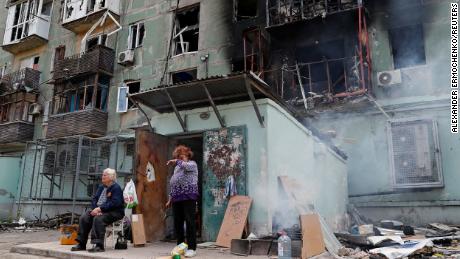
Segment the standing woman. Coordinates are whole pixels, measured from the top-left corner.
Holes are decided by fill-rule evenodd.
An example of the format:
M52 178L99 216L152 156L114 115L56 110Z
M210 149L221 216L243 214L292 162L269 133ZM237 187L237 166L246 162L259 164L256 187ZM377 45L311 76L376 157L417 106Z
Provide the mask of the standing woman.
M196 207L196 202L199 196L198 189L198 170L196 162L190 159L193 157L193 153L189 147L182 145L178 145L172 154L174 159L168 161L166 165L174 165L174 173L170 181L170 194L166 207L172 206L173 211L175 232L178 244L185 242L184 229L184 220L186 225L186 238L188 246L188 250L185 254L186 257L192 257L196 256L196 227L195 223Z

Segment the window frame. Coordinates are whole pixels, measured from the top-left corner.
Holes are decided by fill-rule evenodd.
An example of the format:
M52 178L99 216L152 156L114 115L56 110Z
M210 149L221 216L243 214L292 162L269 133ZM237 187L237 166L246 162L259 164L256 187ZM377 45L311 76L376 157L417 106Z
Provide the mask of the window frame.
M139 21L135 23L129 25L128 44L128 49L133 50L135 49L143 46L143 44L145 37L145 25L144 21ZM144 32L141 40L140 33L140 28L142 27L144 28ZM133 27L136 27L136 30L135 39L133 39ZM135 41L134 43L134 47L133 45L133 41Z
M387 122L387 134L388 146L389 162L391 175L392 185L393 189L406 189L439 188L444 187L444 182L443 177L441 155L441 149L439 139L439 133L438 129L437 122L434 118L424 117L420 118L414 118L392 119ZM405 123L409 124L416 122L430 122L432 127L432 133L433 141L435 152L433 159L436 163L436 167L438 176L438 182L422 183L406 183L402 184L396 182L396 177L398 173L396 171L394 157L394 148L393 144L392 123Z

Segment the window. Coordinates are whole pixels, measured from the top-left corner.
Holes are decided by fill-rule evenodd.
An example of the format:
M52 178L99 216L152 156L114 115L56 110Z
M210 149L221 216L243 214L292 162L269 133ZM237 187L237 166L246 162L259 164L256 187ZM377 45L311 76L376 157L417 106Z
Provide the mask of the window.
M110 77L101 74L96 88L94 82L94 77L89 77L86 79L72 84L72 83L56 85L55 90L55 95L53 99L53 114L67 113L87 109L91 109L95 108L103 111L107 111L107 100Z
M47 0L43 1L43 3L41 13L42 15L49 16L51 15L52 5L53 1L51 0Z
M197 69L195 69L191 70L183 71L171 73L171 76L173 84L178 84L176 83L191 81L196 79L197 77Z
M25 37L29 36L29 28L34 20L35 21L38 10L39 5L37 0L28 0L13 6L8 10L7 29L8 33L11 33L9 37L11 42L17 41Z
M240 21L243 20L257 17L258 13L258 1L256 0L234 0L234 9L235 15L234 17L236 21Z
M134 49L143 45L143 42L145 34L145 29L143 21L129 26L129 39L128 41L129 49Z
M0 123L14 122L16 121L33 122L33 116L29 114L29 109L30 105L36 101L36 95L32 93L27 93L19 91L11 92L0 96Z
M437 137L437 130L436 123L432 120L426 119L424 120L402 121L396 121L390 122L389 138L390 154L393 176L393 183L396 188L415 188L438 187L442 187L443 183L440 160L440 149Z
M87 40L86 45L86 50L88 51L94 49L96 46L101 45L106 46L107 42L107 35L105 34L101 34L103 35L98 35L91 38Z
M117 112L121 113L122 112L127 112L128 109L132 109L136 108L136 105L128 99L127 95L129 94L138 93L140 90L140 81L134 81L132 82L128 82L122 86L118 88L118 99Z
M20 60L20 69L27 68L32 68L38 70L39 70L39 63L40 57L38 56L35 56L26 58Z
M413 66L426 64L424 41L423 26L420 24L416 25L408 26L393 29L389 31L390 41L391 45L394 64L394 68L397 69Z
M173 41L174 55L197 51L198 50L199 34L199 6L197 6L176 13L175 26L174 30Z

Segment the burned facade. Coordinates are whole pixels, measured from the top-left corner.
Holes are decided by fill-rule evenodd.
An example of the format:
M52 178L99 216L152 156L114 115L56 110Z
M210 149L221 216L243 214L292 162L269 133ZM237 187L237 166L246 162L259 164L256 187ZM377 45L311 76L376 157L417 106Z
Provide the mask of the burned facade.
M88 0L40 1L29 0L8 2L3 49L0 53L3 69L0 102L0 127L16 127L11 137L0 136L0 162L15 168L19 188L10 191L13 198L3 202L30 217L67 210L82 211L90 198L103 168L113 166L120 174L119 183L135 177L140 203L138 212L145 215L148 239L153 240L169 235L172 223L162 219L170 174L165 164L176 144L186 144L194 149L200 170L199 231L203 240L215 240L227 202L225 187L227 179L235 178L238 193L251 196L254 201L249 218L251 232L271 233L284 223L294 225L296 220L280 213L286 201L279 194L279 176L289 176L303 184L305 203L313 205L335 231L347 226L345 211L349 200L371 217L390 207L395 218L407 209L434 210L423 201L435 202L438 206L454 204L457 196L449 180L455 182L453 153L459 148L453 137L441 131L447 117L443 117L444 52L440 51L446 31L440 14L448 5L434 1L412 1L306 0L198 0L92 1ZM32 30L33 19L48 21L38 30ZM433 214L433 218L454 220L449 213L445 215ZM414 9L422 11L419 15L399 15ZM413 198L408 191L417 192L417 198ZM457 205L449 207L453 214Z

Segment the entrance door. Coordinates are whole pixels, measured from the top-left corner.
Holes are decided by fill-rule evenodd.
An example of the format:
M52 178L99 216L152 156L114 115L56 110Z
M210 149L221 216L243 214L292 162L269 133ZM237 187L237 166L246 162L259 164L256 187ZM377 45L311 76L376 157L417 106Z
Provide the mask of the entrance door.
M233 127L212 131L208 131L204 133L203 148L204 153L203 186L202 192L203 198L203 236L204 240L215 241L217 237L226 209L229 197L224 197L226 184L232 176L236 185L237 194L242 195L246 195L246 127L241 127Z
M139 204L136 209L136 213L143 214L146 237L148 241L156 241L162 239L164 236L165 223L164 225L165 205L167 201L167 185L168 169L166 165L168 156L168 138L158 134L152 133L148 130L142 129L136 129L136 155L137 159L136 168L136 188Z

